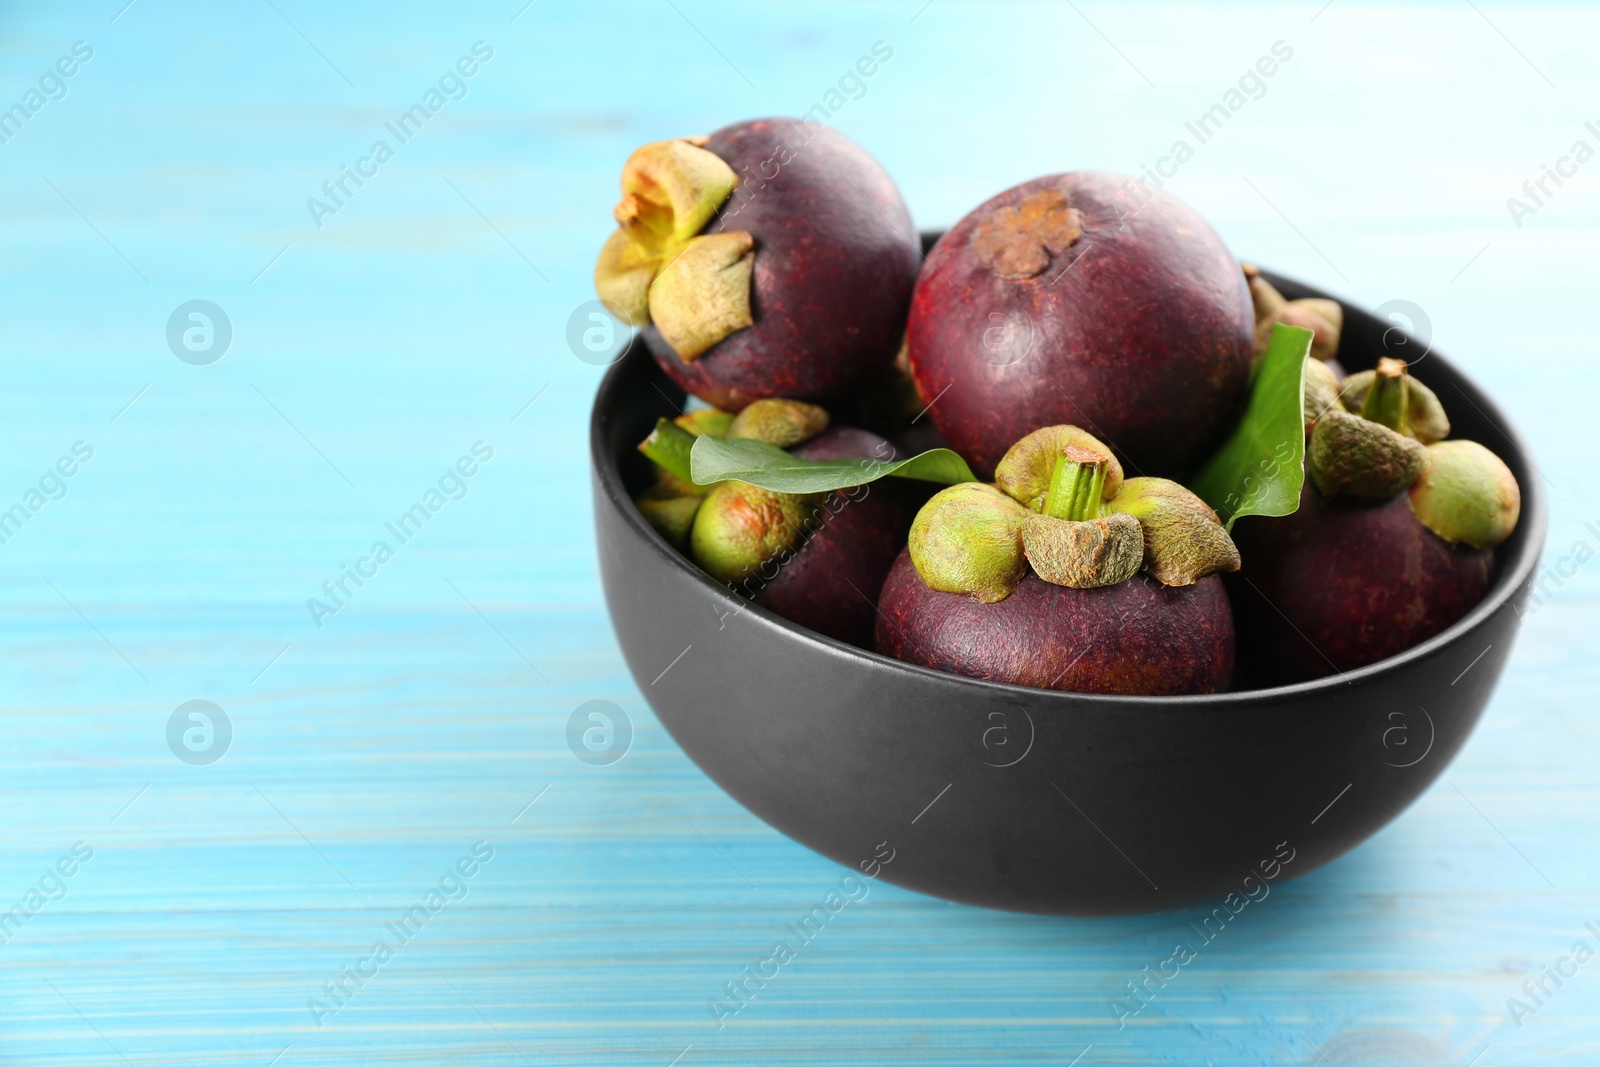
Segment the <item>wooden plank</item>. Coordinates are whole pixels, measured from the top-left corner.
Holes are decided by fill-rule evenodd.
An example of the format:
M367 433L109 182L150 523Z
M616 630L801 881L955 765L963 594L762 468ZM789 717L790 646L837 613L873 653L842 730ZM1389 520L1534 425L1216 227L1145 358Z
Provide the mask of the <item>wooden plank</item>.
M985 6L942 0L784 8L719 3L394 5L212 7L143 1L7 12L0 44L0 102L9 106L79 39L95 53L0 151L0 506L9 506L80 440L94 454L0 551L1 716L0 916L38 890L39 910L0 941L0 1062L21 1064L618 1063L1588 1063L1600 1028L1600 964L1587 964L1517 1025L1507 1002L1600 925L1593 705L1600 495L1585 440L1594 390L1595 162L1515 226L1504 201L1590 132L1597 14L1565 6ZM1248 910L1119 1030L1113 1004L1206 910L1111 920L1050 920L961 908L882 884L836 918L720 1027L711 1007L843 874L741 810L692 766L657 723L621 663L597 589L586 470L586 409L600 372L566 345L629 147L749 115L806 111L879 39L895 54L831 120L886 162L923 225L945 225L1004 186L1054 169L1151 166L1278 39L1295 53L1171 181L1243 255L1375 305L1403 298L1424 308L1437 344L1498 394L1534 442L1553 505L1549 579L1479 733L1437 787L1372 842ZM495 55L319 229L306 205L480 39ZM625 759L594 768L566 749L567 718L590 698L621 705L636 731ZM164 332L175 307L194 298L218 303L234 328L228 354L206 367L175 359ZM221 706L233 729L227 755L206 766L179 761L165 735L174 708L199 698ZM386 529L480 441L494 455L403 544ZM404 944L389 929L479 843L494 852ZM385 538L394 555L319 626L305 603ZM396 951L339 1005L323 990L384 940Z

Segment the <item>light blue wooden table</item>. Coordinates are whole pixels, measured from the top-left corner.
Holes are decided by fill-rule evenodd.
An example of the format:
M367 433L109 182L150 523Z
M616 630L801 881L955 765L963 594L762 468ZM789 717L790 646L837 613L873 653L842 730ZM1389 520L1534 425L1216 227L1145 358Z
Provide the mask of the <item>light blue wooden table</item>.
M667 0L612 6L557 0L431 5L100 0L7 8L0 21L0 108L16 103L0 149L0 511L20 504L0 546L5 744L0 750L0 1062L19 1064L1129 1064L1589 1064L1600 1044L1600 961L1580 967L1525 1017L1507 1004L1600 927L1595 626L1600 617L1600 482L1594 473L1600 160L1560 163L1578 139L1599 146L1600 16L1591 8L1494 3L1133 6L851 2L789 8ZM1356 852L1252 906L1121 1030L1110 1001L1189 930L1187 912L1105 921L1051 920L984 912L875 884L719 1029L709 1006L845 873L759 823L710 783L667 738L622 665L598 591L586 477L586 412L601 370L568 347L624 157L636 143L813 107L880 40L894 56L841 100L831 120L886 163L923 226L947 225L994 191L1051 170L1151 166L1278 41L1293 53L1171 179L1242 255L1375 305L1411 301L1440 347L1496 392L1534 442L1553 505L1549 579L1481 729L1454 766L1405 816ZM608 766L580 762L566 741L569 717L588 700L613 701L632 721L631 749ZM169 346L168 319L193 299L221 308L232 337L196 335ZM1516 219L1506 202L1548 164L1569 174ZM402 543L386 529L443 480L437 510ZM440 106L402 140L386 130L433 87ZM212 733L174 710L210 700Z

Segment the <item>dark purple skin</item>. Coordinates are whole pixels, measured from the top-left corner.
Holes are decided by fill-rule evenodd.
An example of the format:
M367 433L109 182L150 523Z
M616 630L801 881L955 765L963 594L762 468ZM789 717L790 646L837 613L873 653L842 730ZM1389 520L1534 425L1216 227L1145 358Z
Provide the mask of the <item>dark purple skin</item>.
M741 184L703 232L747 231L753 235L752 326L735 332L687 364L649 326L642 333L663 372L689 392L722 409L737 412L757 398L783 397L827 404L844 400L860 385L890 366L898 349L921 254L908 209L892 179L864 149L832 128L785 119L740 122L713 133L704 147L729 163Z
M938 427L981 477L988 477L1011 444L1036 429L1055 424L1077 424L1114 448L1132 475L1179 477L1205 459L1235 416L1247 385L1253 354L1254 316L1246 279L1222 240L1199 215L1175 198L1159 190L1143 207L1123 176L1102 172L1076 172L1039 178L1002 193L966 216L936 244L918 278L909 321L909 358L917 388ZM991 213L1047 189L1060 189L1083 217L1081 236L1034 278L1003 279L974 252L973 237Z
M879 601L876 644L878 652L929 668L989 680L1046 689L1105 694L1174 695L1218 692L1228 687L1234 664L1235 634L1229 601L1220 578L1212 574L1187 587L1167 587L1142 573L1114 586L1083 590L1051 585L1030 572L1006 599L986 605L965 595L931 590L921 581L906 551L901 551L886 580Z
M892 461L897 455L893 445L881 435L867 430L848 426L831 426L813 438L789 450L793 455L807 460L818 461L851 458L860 458Z
M1240 673L1261 684L1290 684L1350 670L1393 656L1439 633L1465 615L1485 596L1493 574L1493 550L1451 545L1421 525L1403 494L1375 502L1342 498L1326 504L1308 479L1297 512L1283 518L1243 517L1234 525L1233 536L1243 559L1242 571L1228 577L1238 622Z
M745 592L754 591L753 600L788 619L823 634L863 648L872 648L875 601L885 576L904 542L914 509L892 478L834 493L822 509L823 524L769 581L758 577L740 585ZM895 451L883 437L852 427L834 427L791 451L802 458L816 460L859 457L892 459Z

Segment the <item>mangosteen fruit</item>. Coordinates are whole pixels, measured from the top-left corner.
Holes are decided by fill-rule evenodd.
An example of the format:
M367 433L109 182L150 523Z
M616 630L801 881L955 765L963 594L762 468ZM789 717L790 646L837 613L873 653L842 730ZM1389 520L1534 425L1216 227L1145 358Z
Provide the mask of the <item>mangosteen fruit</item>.
M882 481L826 494L788 494L729 479L704 488L659 466L657 480L636 500L643 516L670 542L715 579L781 615L826 635L865 647L871 646L876 596L903 541L915 501L908 488ZM864 465L893 460L894 447L883 437L854 427L830 427L826 409L790 399L766 398L752 403L736 414L706 409L661 422L640 449L658 463L686 470L687 445L698 435L761 440L808 460L859 458Z
M768 561L799 548L823 501L823 495L776 492L735 479L711 485L696 513L688 540L689 555L710 577L728 584L746 582ZM789 448L807 441L827 428L830 416L824 408L792 399L766 398L753 402L727 421L724 437L760 440L779 448Z
M877 651L921 666L982 679L1040 688L1080 692L1161 695L1217 692L1225 689L1232 674L1235 638L1230 607L1221 580L1213 574L1187 587L1170 587L1142 574L1114 585L1082 590L1054 584L1034 575L1025 576L1003 602L987 605L966 595L932 590L923 583L907 551L900 553L880 594Z
M1493 572L1493 550L1452 545L1420 524L1404 493L1374 500L1348 496L1326 502L1308 478L1297 512L1281 518L1242 517L1233 528L1245 565L1229 583L1239 627L1241 671L1266 684L1289 684L1351 670L1399 653L1439 633L1467 613L1486 594Z
M904 339L891 368L865 384L847 406L833 408L835 414L856 425L886 437L901 455L916 455L933 449L951 447L926 412L927 405L920 398L910 372Z
M643 328L645 343L664 372L686 390L721 409L737 412L754 400L773 396L833 404L891 365L899 342L921 255L908 209L890 177L866 151L833 128L784 118L736 123L708 136L649 143L630 156L622 171L622 198L614 212L619 227L604 245L595 268L595 284L602 301L622 322Z
M825 409L798 401L772 398L753 403L737 415L716 409L699 409L671 419L659 419L653 431L637 447L653 463L654 481L635 500L643 516L672 546L688 553L709 573L727 582L747 575L752 565L795 544L795 531L808 515L817 498L770 492L742 482L720 482L706 487L691 481L690 456L694 439L701 436L749 438L782 447L798 444L825 430L830 419ZM717 520L701 520L702 505L713 499Z
M807 523L804 542L774 562L770 579L759 567L755 577L737 584L736 590L787 619L834 638L864 648L872 648L877 597L888 572L905 541L906 530L915 508L911 496L913 485L894 479L883 480L829 493L816 508L814 522ZM865 463L894 460L896 451L884 437L853 427L832 427L791 451L796 457L812 460L859 458Z
M1283 518L1242 517L1233 529L1245 566L1228 580L1239 627L1241 674L1261 683L1294 683L1350 670L1393 656L1441 632L1468 613L1486 594L1494 573L1494 547L1512 534L1520 513L1520 493L1513 475L1501 460L1476 442L1453 440L1421 442L1449 428L1436 396L1409 377L1404 362L1386 359L1359 381L1346 380L1342 401L1313 422L1307 453L1307 476L1297 511Z
M1075 425L1044 426L1015 443L997 463L997 484L962 483L938 492L915 516L907 542L880 593L876 638L878 651L919 665L1011 684L1085 692L1166 695L1220 691L1228 685L1235 657L1232 612L1218 572L1238 568L1239 554L1212 510L1180 484L1151 477L1125 478L1111 448Z
M1223 242L1197 213L1163 190L1149 193L1122 175L1076 171L1039 178L997 195L961 220L933 247L916 283L908 327L909 362L916 387L938 429L981 476L989 476L1011 444L1039 427L1069 423L1083 427L1111 447L1135 474L1175 476L1198 464L1236 416L1249 382L1256 326L1245 276Z

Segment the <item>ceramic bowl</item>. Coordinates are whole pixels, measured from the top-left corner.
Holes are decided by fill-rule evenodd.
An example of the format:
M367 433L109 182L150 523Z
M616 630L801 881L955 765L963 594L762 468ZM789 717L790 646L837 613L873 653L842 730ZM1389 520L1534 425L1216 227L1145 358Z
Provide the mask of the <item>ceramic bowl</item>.
M1489 594L1470 614L1431 640L1388 660L1326 679L1285 687L1186 697L1097 696L1022 688L928 670L834 641L746 602L702 573L651 530L630 500L649 475L635 447L661 415L677 415L683 397L638 344L607 372L594 403L591 432L594 505L604 591L623 654L642 694L686 753L733 798L788 836L857 872L954 901L1015 911L1080 915L1144 912L1258 892L1260 882L1302 876L1353 848L1397 816L1432 783L1467 741L1507 662L1547 529L1544 495L1527 447L1492 399L1434 351L1414 365L1413 372L1445 401L1457 437L1479 440L1507 461L1523 489L1523 511L1515 535L1497 549L1497 574ZM1393 324L1347 304L1339 361L1350 371L1367 368L1400 338ZM1269 273L1286 296L1327 295Z

